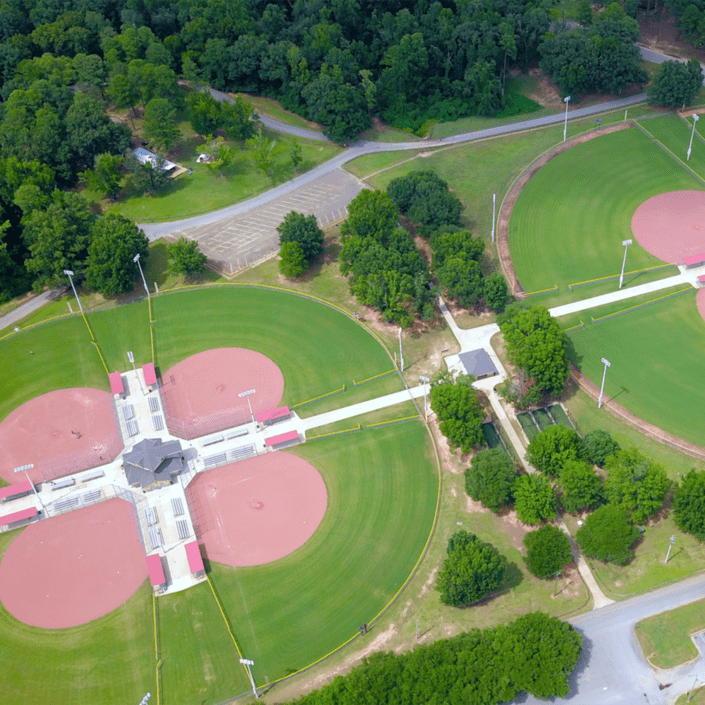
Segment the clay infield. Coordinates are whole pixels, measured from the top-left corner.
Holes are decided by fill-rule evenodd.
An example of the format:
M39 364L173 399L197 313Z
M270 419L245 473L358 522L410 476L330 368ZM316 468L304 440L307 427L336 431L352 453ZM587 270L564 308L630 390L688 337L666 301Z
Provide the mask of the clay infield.
M640 245L650 253L666 262L674 264L682 263L685 257L705 253L705 191L674 191L657 195L643 202L636 210L632 218L631 225L633 233Z
M138 537L132 504L119 499L114 499L93 506L29 525L14 540L5 553L0 564L0 599L7 610L20 621L35 626L50 629L64 628L87 623L112 611L128 600L148 577L144 549Z
M33 482L40 482L106 463L117 457L123 446L118 427L112 398L110 393L89 388L73 388L56 390L32 399L11 412L0 424L0 477L11 483L24 481L27 477L13 473L14 468L31 463L35 466L28 471Z
M266 356L256 351L240 348L218 348L195 354L178 363L162 375L162 396L168 427L173 434L186 438L192 438L249 421L249 410L247 400L238 396L242 392L253 388L257 391L249 397L254 413L278 407L284 391L284 379L279 367Z
M201 543L205 544L209 559L233 566L251 566L272 562L289 554L302 545L311 537L323 518L327 505L327 490L322 477L312 465L297 456L284 452L273 452L200 474L188 487L187 494Z

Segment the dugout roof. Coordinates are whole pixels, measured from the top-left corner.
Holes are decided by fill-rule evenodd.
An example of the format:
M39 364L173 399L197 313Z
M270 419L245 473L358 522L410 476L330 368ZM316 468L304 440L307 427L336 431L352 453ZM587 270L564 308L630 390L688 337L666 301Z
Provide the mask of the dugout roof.
M153 587L158 587L166 583L166 580L160 554L153 554L146 557L147 564L150 581Z
M112 394L115 395L124 393L124 387L121 375L118 371L113 373L109 373L109 380Z
M293 441L298 440L299 436L298 432L295 430L289 432L268 438L265 440L265 444L267 447L271 447L279 445L283 443L289 443Z
M15 496L32 492L32 484L28 481L23 481L25 482L13 484L2 488L0 488L0 500L6 499Z
M7 525L26 519L33 517L37 515L37 510L34 506L11 514L0 517L0 525Z
M153 363L146 363L142 368L144 376L145 383L148 387L157 383L157 378L154 365Z
M255 420L259 423L264 423L288 417L290 414L290 409L286 406L285 406L261 412L255 413Z
M199 547L196 540L185 545L185 549L188 562L191 573L196 573L205 570Z

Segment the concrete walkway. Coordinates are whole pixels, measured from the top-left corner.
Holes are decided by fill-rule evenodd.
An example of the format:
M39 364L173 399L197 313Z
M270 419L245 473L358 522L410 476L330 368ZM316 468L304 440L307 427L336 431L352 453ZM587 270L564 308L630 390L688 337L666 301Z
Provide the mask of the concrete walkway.
M64 293L64 288L58 288L53 290L43 292L35 296L12 311L0 317L0 330L13 325L23 318L34 312L50 301L55 299Z

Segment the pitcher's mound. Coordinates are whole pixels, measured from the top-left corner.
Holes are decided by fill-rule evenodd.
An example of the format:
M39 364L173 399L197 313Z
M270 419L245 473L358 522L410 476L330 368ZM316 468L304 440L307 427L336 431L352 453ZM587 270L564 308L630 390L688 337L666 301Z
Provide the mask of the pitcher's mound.
M261 456L218 468L199 475L188 487L187 492L196 530L211 560L237 567L263 564L282 558L301 546L311 537L323 518L327 505L327 490L322 477L312 465L297 456L284 452L272 452Z
M684 257L705 253L705 191L675 191L657 195L647 200L637 208L632 218L631 225L634 235L641 246L656 257L669 263L676 264L683 261Z

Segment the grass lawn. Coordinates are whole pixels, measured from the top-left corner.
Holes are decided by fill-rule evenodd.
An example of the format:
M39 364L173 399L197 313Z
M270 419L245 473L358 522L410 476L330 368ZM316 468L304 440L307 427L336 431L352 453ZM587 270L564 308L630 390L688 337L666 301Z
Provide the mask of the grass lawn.
M343 168L359 178L366 179L372 175L408 160L418 158L421 152L413 150L406 150L404 151L397 151L374 153L362 156L343 165ZM417 169L423 169L423 163L419 161Z
M682 161L686 162L688 148L692 131L692 118L688 121L684 120L674 113L652 120L645 120L640 123L644 129L650 133ZM687 165L700 176L705 178L705 145L700 139L693 139L691 158L687 161Z
M705 599L650 617L638 623L635 627L635 632L646 658L655 666L662 669L669 669L698 657L698 651L690 639L689 634L705 629Z
M315 442L289 450L311 462L321 473L328 491L328 508L321 524L309 541L291 555L267 565L234 569L213 562L211 577L244 654L255 661L254 674L257 683L263 685L301 669L356 635L362 622L371 623L406 580L417 561L431 530L438 490L438 478L428 437L421 423L408 423Z
M528 183L519 197L510 222L509 241L514 267L525 291L535 291L620 273L623 251L620 244L623 239L632 238L631 217L641 203L654 195L672 190L701 188L701 184L637 128L610 134L576 146L547 163ZM662 264L635 241L628 253L628 270L634 270Z
M145 693L155 691L155 666L151 588L146 581L127 602L109 614L87 624L67 629L46 630L30 626L18 621L0 605L0 638L3 667L0 671L0 688L4 705L43 705L47 703L111 705L115 703L138 703ZM0 534L0 556L17 536L18 531Z
M679 697L675 705L705 705L705 687L699 686L692 697L690 697L689 693L684 694Z
M249 679L240 662L238 654L208 583L202 583L187 590L157 598L160 656L162 660L161 679L163 705L210 705L249 691Z
M195 138L185 142L179 164L193 171L190 176L187 172L173 180L160 192L152 196L132 192L128 189L126 195L114 204L106 204L107 212L117 212L138 222L156 222L171 221L213 211L253 197L291 179L293 175L289 159L292 136L266 131L267 138L276 140L281 149L267 177L256 169L249 156L250 148L234 143L236 154L233 163L219 171L213 171L203 164L195 163L199 153L196 148L202 140ZM297 138L302 148L303 163L298 167L300 174L330 159L342 150L336 145L326 142Z
M603 369L601 358L605 356L611 363L605 386L605 393L643 419L693 443L700 444L705 434L705 419L701 413L703 381L692 373L701 367L701 351L705 343L705 324L696 307L696 291L592 325L588 321L584 328L570 333L571 356L586 376L594 382L600 385Z

